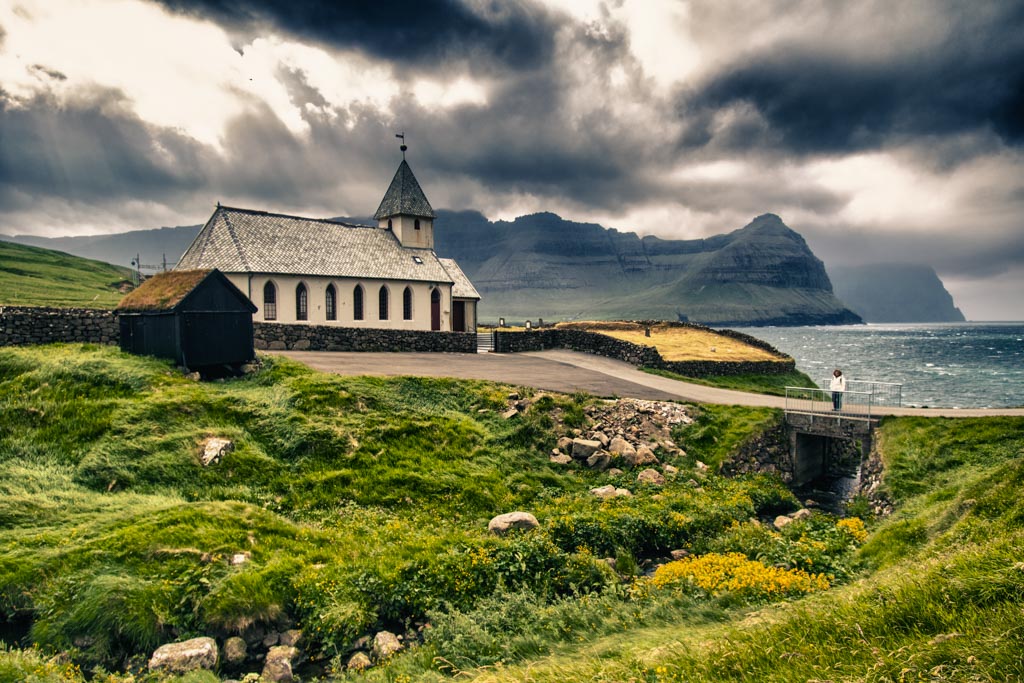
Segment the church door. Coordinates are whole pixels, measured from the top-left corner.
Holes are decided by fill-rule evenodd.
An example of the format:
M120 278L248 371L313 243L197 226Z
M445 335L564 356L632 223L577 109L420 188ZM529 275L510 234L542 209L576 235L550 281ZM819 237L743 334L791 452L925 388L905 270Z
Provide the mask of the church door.
M454 301L452 305L453 324L452 322L453 331L466 332L465 307L465 302L461 301Z
M438 331L441 329L441 297L438 289L434 288L431 293L431 330Z

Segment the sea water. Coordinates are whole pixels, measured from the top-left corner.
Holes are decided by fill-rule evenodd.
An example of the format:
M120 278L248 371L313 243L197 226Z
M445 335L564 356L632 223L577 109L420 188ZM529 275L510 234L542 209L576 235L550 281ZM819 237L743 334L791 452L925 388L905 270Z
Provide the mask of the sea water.
M875 324L848 326L779 327L738 328L743 332L764 340L795 359L798 368L824 388L833 370L839 367L850 380L871 380L902 384L903 406L976 408L1024 406L1024 323L990 323L906 324Z

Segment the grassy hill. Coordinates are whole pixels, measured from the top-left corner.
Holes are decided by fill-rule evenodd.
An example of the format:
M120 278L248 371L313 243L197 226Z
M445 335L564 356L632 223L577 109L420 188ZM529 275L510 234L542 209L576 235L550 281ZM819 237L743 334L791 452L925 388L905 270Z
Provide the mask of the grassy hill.
M1022 675L1020 615L1024 600L1024 509L1017 496L1024 479L1024 420L890 420L880 437L896 514L875 522L861 500L857 509L870 526L818 512L777 532L766 522L800 504L771 477L726 479L696 468L697 457L715 466L738 443L779 418L773 411L722 407L693 410L696 421L672 431L687 455L659 454L681 471L660 487L638 485L635 470L616 475L548 462L556 436L587 425L595 398L517 392L533 403L523 414L504 420L510 387L483 382L411 378L345 378L321 374L275 357L256 375L217 383L189 382L164 363L92 345L0 350L0 640L23 649L0 649L0 680L80 681L95 666L127 672L99 679L126 682L159 643L203 634L217 637L298 626L314 664L304 675L371 681L449 680L454 672L482 680L590 681L759 680L1011 680ZM356 640L383 627L405 635L408 650L362 675L343 670ZM518 509L531 511L541 528L498 538L485 531L491 515ZM231 438L237 447L212 467L199 464L199 445L208 435ZM638 568L675 548L692 554L644 577ZM631 489L635 495L602 501L588 491L608 483ZM215 681L214 674L192 674L182 681Z
M117 287L131 278L130 269L46 249L0 241L0 305L77 307L111 309L124 295Z

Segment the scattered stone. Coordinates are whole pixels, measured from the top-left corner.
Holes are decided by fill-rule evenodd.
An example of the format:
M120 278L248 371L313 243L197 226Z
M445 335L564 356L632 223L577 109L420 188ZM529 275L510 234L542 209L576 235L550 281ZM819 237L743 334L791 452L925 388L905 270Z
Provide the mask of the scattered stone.
M705 473L709 470L709 467L703 462L699 460L695 462L695 468L698 472Z
M247 656L247 644L243 638L236 636L232 636L225 640L223 647L223 658L225 663L230 666L237 666L243 663Z
M190 373L186 373L185 376L186 379L194 381L201 381L201 376L199 372L192 372Z
M662 468L665 475L676 475L679 470L674 466L666 464Z
M637 482L639 483L655 485L659 486L665 484L665 479L663 475L656 470L648 468L640 472L637 477Z
M597 451L588 457L586 462L588 467L601 471L605 470L610 463L611 457L606 451Z
M609 453L625 457L633 456L636 452L635 448L624 439L617 436L611 440L608 446Z
M687 485L695 489L699 489L700 487L700 483L696 481L697 480L691 478L687 481Z
M558 439L557 443L557 447L561 452L566 453L571 453L573 445L573 441L570 437L563 436Z
M290 629L281 634L280 641L281 645L297 647L303 636L303 631L299 629Z
M596 431L592 434L592 438L600 442L602 448L607 448L609 444L609 438L604 432L600 431Z
M298 653L296 647L281 645L270 647L267 653L263 670L260 679L261 683L292 683L294 680L292 663Z
M606 471L609 476L618 476L624 474L623 470L616 468L612 468Z
M179 642L166 644L160 647L154 652L149 661L148 666L151 671L162 671L175 674L183 674L200 669L214 670L218 663L218 650L216 642L213 638L202 637Z
M636 466L653 464L657 464L658 462L657 458L651 449L644 445L640 445L635 450L633 457L625 456L624 457L631 466Z
M502 413L501 414L502 419L508 420L514 417L519 414L519 410L515 407L512 407Z
M590 489L590 493L602 499L607 499L616 497L617 493L616 487L612 485L606 485L604 486Z
M600 442L595 440L589 440L578 438L574 438L572 443L571 454L574 459L579 460L585 460L601 448Z
M571 432L574 437L578 437L582 435L582 430L578 428L574 428Z
M779 515L774 520L773 524L776 529L780 530L789 524L793 522L793 518L786 515Z
M247 562L251 557L251 553L247 552L241 552L239 553L234 553L229 560L229 564L233 566L238 566L243 564Z
M235 447L233 441L224 438L214 437L209 437L200 444L202 452L200 458L202 465L207 466L218 463L224 455L233 451Z
M805 507L810 508L812 508L819 507L819 503L816 501L812 499L807 499L804 503Z
M678 561L690 556L689 550L681 549L678 549L670 551L670 555L673 560Z
M362 671L371 667L372 663L369 657L363 652L355 652L349 660L347 664L348 669L356 671Z
M553 455L549 457L549 462L556 464L565 465L572 463L572 459L569 455L561 454L557 455Z
M375 635L371 651L373 661L380 663L388 658L403 648L398 638L393 633L386 631L381 631Z
M525 531L539 527L539 522L532 514L520 511L506 513L496 516L489 521L488 528L489 531L499 536L505 535L511 528L520 529Z
M519 401L521 397L519 393L518 392L514 392L509 394L507 398L508 398L509 401Z
M262 645L267 648L270 648L279 644L280 642L280 634L277 632L271 632L265 636L262 642Z
M627 489L623 488L615 488L615 493L616 497L630 497L633 495L632 492Z
M799 520L806 519L812 516L811 510L804 508L795 512L791 516L794 521Z
M367 650L370 648L372 641L371 636L365 635L357 639L353 645L353 650Z

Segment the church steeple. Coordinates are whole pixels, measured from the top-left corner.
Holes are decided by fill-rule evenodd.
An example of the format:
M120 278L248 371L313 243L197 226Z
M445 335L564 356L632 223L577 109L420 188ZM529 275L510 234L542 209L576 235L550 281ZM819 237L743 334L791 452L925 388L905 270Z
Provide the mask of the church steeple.
M436 216L431 206L404 156L407 146L402 141L403 158L374 216L379 222L379 227L391 229L402 244L407 247L433 248L433 220Z

